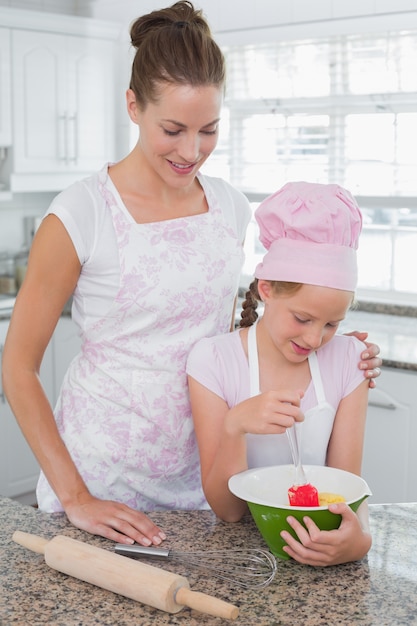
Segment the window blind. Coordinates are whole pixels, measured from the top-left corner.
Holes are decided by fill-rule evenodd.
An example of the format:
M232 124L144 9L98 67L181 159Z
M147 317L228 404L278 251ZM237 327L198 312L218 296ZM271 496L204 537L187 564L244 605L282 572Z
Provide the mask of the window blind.
M214 155L213 169L224 174L232 184L249 193L269 193L288 180L300 178L318 182L339 182L358 195L396 196L417 194L417 148L417 32L389 32L375 35L348 35L322 40L279 42L225 48L228 76L219 149Z
M224 47L227 65L227 86L218 147L204 168L207 173L224 177L256 202L292 179L326 183L339 183L360 197L364 209L367 253L362 253L361 288L396 297L399 293L416 298L417 282L404 281L405 263L409 266L411 253L417 263L417 31L405 31L347 35L308 40L274 41L256 44ZM384 258L383 269L375 271L375 259ZM403 245L406 241L408 252L406 261ZM365 269L368 262L373 270Z

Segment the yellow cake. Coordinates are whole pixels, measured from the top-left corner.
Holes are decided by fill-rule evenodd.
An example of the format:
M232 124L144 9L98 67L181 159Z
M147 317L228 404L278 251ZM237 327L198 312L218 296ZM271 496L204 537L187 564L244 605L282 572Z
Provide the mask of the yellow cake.
M344 497L338 494L327 492L319 492L318 496L319 498L319 506L325 506L333 503L344 502L346 501Z

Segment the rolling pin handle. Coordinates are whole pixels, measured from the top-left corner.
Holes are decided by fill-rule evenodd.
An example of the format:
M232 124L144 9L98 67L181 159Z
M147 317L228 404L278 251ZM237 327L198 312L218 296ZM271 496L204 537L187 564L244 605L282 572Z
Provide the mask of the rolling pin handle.
M12 537L13 541L24 547L29 549L40 554L44 554L46 545L49 543L49 540L39 536L33 534L20 531L15 531Z
M175 592L175 601L179 604L213 616L232 620L236 619L239 613L239 609L236 606L214 597L206 594L194 591L186 587L182 586Z

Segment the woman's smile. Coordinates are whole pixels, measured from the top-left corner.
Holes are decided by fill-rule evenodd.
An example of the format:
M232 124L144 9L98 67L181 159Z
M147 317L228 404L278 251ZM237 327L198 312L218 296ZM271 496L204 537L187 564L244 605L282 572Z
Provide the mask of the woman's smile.
M167 159L168 162L170 166L174 171L180 175L188 175L194 171L194 170L198 165L198 161L191 163L187 164L179 163Z

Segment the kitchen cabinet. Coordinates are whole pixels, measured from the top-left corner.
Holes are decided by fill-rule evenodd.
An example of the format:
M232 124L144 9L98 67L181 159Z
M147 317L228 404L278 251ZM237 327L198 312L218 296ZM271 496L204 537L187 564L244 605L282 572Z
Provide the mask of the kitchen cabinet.
M61 384L69 364L71 361L80 350L81 346L81 339L79 336L77 328L72 320L68 315L61 317L55 330L53 338L54 346L54 363L55 385L55 402L58 396Z
M417 372L398 369L383 368L381 376L377 381L377 387L369 391L369 397L362 474L374 494L369 503L417 502L417 397L416 393L417 383Z
M11 100L10 43L10 29L0 27L0 148L11 145Z
M39 466L19 427L11 409L5 398L1 385L1 367L0 369L0 495L16 499L27 504L32 504L36 502L35 491L39 473ZM40 375L46 393L52 405L55 403L64 374L68 364L79 349L81 343L72 320L68 317L62 317L59 321L51 341L46 350L42 364ZM2 351L9 324L8 320L0 320L0 364Z
M98 38L61 33L45 32L12 29L13 107L13 145L14 159L12 180L15 190L19 190L19 174L41 175L77 173L89 173L98 169L114 155L114 64L115 52L114 41ZM42 190L46 186L41 176Z
M35 489L39 473L39 466L24 437L9 405L5 398L1 384L1 366L0 369L0 495L14 497L24 503L31 504L35 502ZM41 378L48 398L52 400L54 395L53 372L53 356L52 345L49 345L46 351L41 370ZM8 320L0 320L0 359L9 324Z

